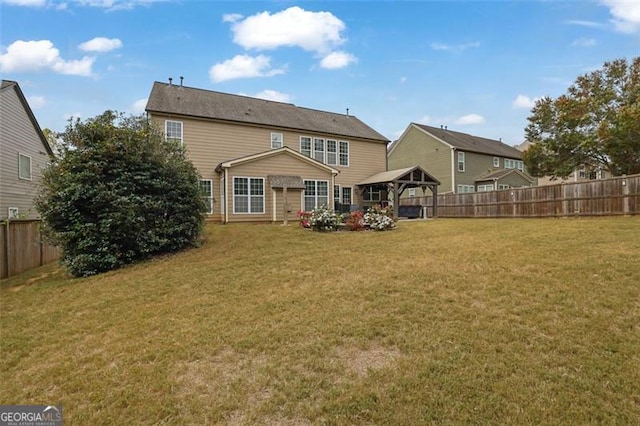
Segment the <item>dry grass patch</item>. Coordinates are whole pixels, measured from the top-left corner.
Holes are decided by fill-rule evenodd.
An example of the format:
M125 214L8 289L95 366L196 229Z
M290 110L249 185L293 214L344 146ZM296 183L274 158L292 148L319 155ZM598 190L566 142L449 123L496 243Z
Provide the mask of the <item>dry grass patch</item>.
M71 279L57 265L50 265L0 283L0 402L62 404L67 424L423 424L427 423L555 424L640 424L640 217L563 220L445 220L401 222L395 231L327 234L276 225L208 225L205 246L91 278Z

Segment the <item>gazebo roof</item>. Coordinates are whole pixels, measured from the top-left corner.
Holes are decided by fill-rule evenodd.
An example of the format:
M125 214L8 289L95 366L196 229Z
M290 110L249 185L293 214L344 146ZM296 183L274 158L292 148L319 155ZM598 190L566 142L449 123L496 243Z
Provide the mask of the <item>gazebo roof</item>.
M413 166L408 168L396 169L378 173L357 183L358 186L381 184L398 182L416 186L425 185L439 185L440 182L419 166Z

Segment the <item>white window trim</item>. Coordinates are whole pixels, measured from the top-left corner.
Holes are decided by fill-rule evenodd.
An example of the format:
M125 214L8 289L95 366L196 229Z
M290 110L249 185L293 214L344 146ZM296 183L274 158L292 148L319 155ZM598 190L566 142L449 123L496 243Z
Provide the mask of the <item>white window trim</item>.
M330 181L326 180L318 179L304 179L305 189L306 187L306 182L315 182L315 194L313 195L314 199L314 208L318 208L324 204L318 203L318 198L323 197L318 195L318 182L326 182L327 186L327 194L326 196L328 205L331 202L331 199L329 191L330 185ZM306 194L306 189L302 191L302 208L306 210L306 198L311 196ZM328 209L332 206L327 205Z
M276 149L280 148L284 146L284 137L283 133L275 132L271 132L271 147L272 149ZM279 136L279 138L276 138L276 142L279 142L279 146L274 146L274 136Z
M493 157L493 167L500 167L500 158L498 157Z
M208 195L203 194L203 198L207 199L209 208L208 209L206 213L209 214L213 214L214 212L213 191L213 180L211 179L200 179L200 182L209 182L210 191Z
M461 151L458 151L457 156L457 171L460 172L465 172L466 167L465 158L465 153ZM462 165L462 168L459 166Z
M266 199L265 194L265 179L262 177L240 176L234 176L232 186L233 208L233 215L253 215L264 214L266 208L265 203ZM248 212L236 212L236 204L235 183L236 179L248 179L248 184L249 194L245 195L248 197ZM263 188L263 194L260 196L255 196L251 195L251 179L257 180L261 180ZM262 197L262 212L252 212L251 209L251 201L250 203L252 197L258 198Z
M345 167L349 167L350 163L350 145L349 141L338 141L338 152L337 165ZM346 164L343 164L341 160L341 151L340 147L341 147L343 143L346 146L347 150L346 157L347 159Z
M326 138L314 137L313 139L312 150L312 154L313 154L312 158L322 163L326 163ZM322 149L321 151L316 149L316 141L320 142L321 140L322 144ZM323 153L321 155L322 158L317 158L317 153L321 153L319 152Z
M299 146L300 148L299 150L301 154L310 158L313 158L313 138L309 136L300 136ZM304 153L302 147L303 139L308 140L309 142L309 150L308 154Z
M165 120L165 140L174 139L179 139L180 143L183 144L184 142L183 134L184 132L184 125L182 121L174 120ZM179 138L173 137L169 138L167 128L168 130L168 124L170 123L179 123L180 125L180 136Z
M416 197L416 188L408 188L408 196L411 198Z
M475 193L475 185L459 184L457 186L457 193ZM470 192L469 190L470 188Z
M32 168L32 157L26 154L18 152L18 175L19 179L31 181L33 173ZM27 158L29 161L29 176L27 177L22 176L21 171L21 166L20 161L21 157Z
M17 207L8 207L8 219L13 220L14 220L18 219L19 215L19 208Z
M333 139L326 139L325 142L325 152L326 164L331 165L338 165L339 161L339 143L337 140ZM329 142L333 142L335 149L334 151L329 151ZM333 162L329 161L329 155L333 153L335 159Z

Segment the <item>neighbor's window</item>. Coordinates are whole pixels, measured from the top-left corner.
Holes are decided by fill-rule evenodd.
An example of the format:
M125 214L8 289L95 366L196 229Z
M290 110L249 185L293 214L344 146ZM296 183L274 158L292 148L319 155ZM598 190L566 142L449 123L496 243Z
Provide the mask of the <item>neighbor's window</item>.
M300 153L308 157L312 157L312 150L311 145L312 141L311 137L302 136L301 138L300 136Z
M202 196L208 209L207 214L213 214L213 191L212 180L209 179L199 180L199 185Z
M8 210L8 219L18 219L19 215L19 209L16 207L9 207Z
M408 196L411 197L415 197L416 195L416 188L409 188L408 191Z
M492 184L484 184L482 185L478 185L477 190L479 192L484 192L493 191L494 189L494 185Z
M339 165L342 166L349 166L349 142L345 141L340 141L339 144Z
M19 166L19 178L22 179L31 180L32 178L31 157L24 154L20 153L18 154Z
M179 121L175 121L165 120L165 134L166 140L173 140L178 142L183 143L183 123Z
M498 184L498 189L501 190L509 189L512 187L508 184Z
M493 157L493 167L499 167L500 163L500 161L499 157Z
M461 184L457 185L457 193L471 193L475 192L475 188L474 185L468 185Z
M329 183L328 181L304 180L305 187L304 194L304 211L310 211L321 206L328 206L329 198L328 191Z
M234 207L233 205L234 214L241 213L264 213L264 178L234 177Z
M465 153L463 152L458 152L458 171L460 172L464 172L465 170Z
M323 162L325 161L324 156L325 150L324 146L325 140L321 138L314 138L314 154L313 158L318 161Z
M272 131L271 136L271 148L274 149L281 148L283 145L283 134L281 133L273 133Z
M337 141L335 140L326 140L327 148L326 163L330 165L337 165Z

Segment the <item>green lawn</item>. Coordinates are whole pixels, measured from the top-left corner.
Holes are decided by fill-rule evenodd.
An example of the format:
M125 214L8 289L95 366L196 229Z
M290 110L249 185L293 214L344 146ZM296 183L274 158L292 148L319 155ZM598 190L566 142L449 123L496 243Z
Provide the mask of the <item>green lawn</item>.
M204 247L91 278L71 280L55 263L1 283L0 404L63 404L65 424L428 424L640 424L640 217L587 219L449 220L403 222L392 232L317 233L278 225L208 225Z

